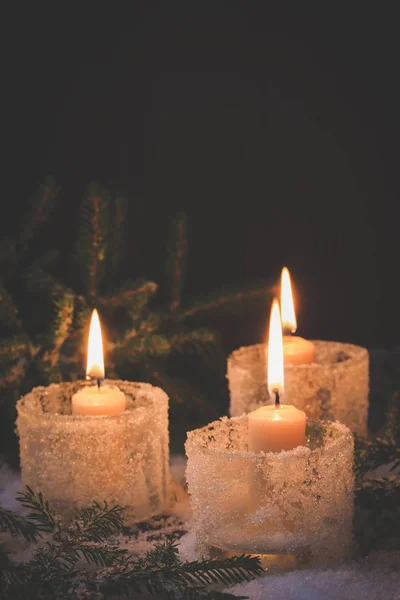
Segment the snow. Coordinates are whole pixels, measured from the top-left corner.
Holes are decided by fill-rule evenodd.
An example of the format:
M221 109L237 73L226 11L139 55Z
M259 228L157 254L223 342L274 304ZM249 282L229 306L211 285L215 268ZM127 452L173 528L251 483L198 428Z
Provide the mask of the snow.
M265 576L246 584L239 584L229 589L231 593L247 596L253 600L262 600L268 598L278 600L398 600L400 596L400 552L391 553L381 552L363 559L335 566L315 569L306 569L280 575Z

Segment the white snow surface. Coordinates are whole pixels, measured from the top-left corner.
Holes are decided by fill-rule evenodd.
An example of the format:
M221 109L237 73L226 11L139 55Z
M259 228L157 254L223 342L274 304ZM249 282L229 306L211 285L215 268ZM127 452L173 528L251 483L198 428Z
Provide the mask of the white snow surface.
M380 551L362 559L338 563L324 567L317 567L261 577L248 583L239 584L231 587L226 591L239 596L245 596L254 600L400 600L400 551L386 552ZM162 524L162 532L167 536L174 531L188 531L179 539L179 553L181 560L195 560L201 558L196 551L195 536L191 528L190 508L184 482L185 459L181 456L172 457L171 464L175 502L170 515ZM20 475L3 464L0 468L0 505L8 509L21 511L19 503L15 499L16 493L22 489ZM140 554L150 548L152 542L143 534L122 539L124 546L135 554ZM16 560L26 560L29 556L29 549L25 543L9 546ZM8 543L6 534L0 534L0 542Z

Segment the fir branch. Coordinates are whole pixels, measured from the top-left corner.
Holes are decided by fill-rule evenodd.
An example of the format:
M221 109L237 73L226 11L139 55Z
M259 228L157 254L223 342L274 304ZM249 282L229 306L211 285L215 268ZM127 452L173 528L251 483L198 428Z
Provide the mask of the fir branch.
M68 336L73 322L74 312L74 305L75 296L71 291L67 290L55 303L55 313L52 326L52 337L51 335L53 349L57 355L57 361L58 359L58 355L61 348Z
M137 327L137 332L142 336L148 336L160 330L164 319L164 315L157 313L152 313L145 318L141 320ZM128 332L124 339L126 339L129 337L130 333ZM135 328L131 333L136 330Z
M91 541L100 542L109 538L116 530L121 528L123 523L123 514L124 508L119 506L109 507L105 501L103 506L96 501L90 506L83 509L78 514L76 518L81 536L86 540Z
M221 583L227 585L249 581L258 575L262 574L264 570L258 557L243 554L225 559L215 559L187 562L183 563L176 567L173 571L172 577L178 580L182 578L190 584L195 584L201 586L205 586L215 583Z
M18 517L8 511L0 510L0 524L5 530L25 536L29 541L36 541L44 530L50 533L45 545L36 549L31 560L24 564L14 564L6 561L0 575L0 588L6 597L50 599L56 597L79 598L84 590L87 598L103 597L108 594L139 593L146 592L159 597L228 600L231 595L208 589L211 584L228 585L249 580L263 572L258 558L243 555L225 560L205 560L180 563L176 541L158 544L143 556L136 559L120 546L118 541L112 542L108 539L122 524L122 507L111 507L94 502L91 506L78 512L74 518L66 522L55 515L41 495L28 488L26 492L19 495L18 499L23 506L31 511L26 518ZM83 559L89 566L94 565L99 569L82 569L79 562Z
M120 344L114 346L112 354L114 360L124 360L133 363L139 362L149 358L162 357L164 358L170 354L171 349L171 345L166 336L157 334L147 336L137 335L125 340Z
M182 296L183 282L185 273L188 242L187 235L187 219L186 214L183 213L176 215L171 224L167 249L166 275L169 289L169 312L174 313L180 308Z
M59 193L60 188L56 186L54 178L49 175L38 189L24 217L24 221L17 244L20 253L24 252L28 244L34 237L38 230L48 219L54 207L55 201Z
M54 512L49 506L48 502L44 501L42 493L37 494L28 486L26 486L26 492L18 492L17 499L23 507L30 511L26 518L35 524L39 531L51 532L55 529L59 522L59 519Z
M367 478L360 483L359 484L356 491L355 502L357 505L364 509L370 509L376 512L380 512L384 509L385 505L392 508L400 508L400 482L399 478L394 476L395 477Z
M248 596L238 596L235 594L231 594L227 592L223 592L216 590L212 590L201 588L188 588L183 594L183 596L179 596L179 600L248 600Z
M389 440L396 440L400 441L400 392L396 391L391 397L386 415L386 419L384 431L384 437Z
M127 555L127 551L119 548L118 544L105 544L101 545L91 544L86 544L79 540L77 540L75 549L73 548L73 559L79 559L80 555L89 564L93 564L99 567L109 567L116 564L120 565Z
M154 568L159 568L170 567L179 563L179 558L178 549L176 541L169 541L162 543L156 543L153 548L146 552L144 556L136 560L131 568L132 571L140 572Z
M59 257L59 250L53 249L33 261L22 273L22 278L27 289L31 292L35 294L46 292L49 296L60 296L65 293L66 287L55 279L47 270Z
M34 270L36 269L45 270L54 265L59 258L60 257L60 253L58 249L53 248L53 249L46 252L37 258L35 258L31 264L31 268Z
M151 281L140 280L132 281L128 280L119 288L112 292L108 295L104 296L99 299L100 304L104 306L111 306L112 308L123 307L127 307L134 316L137 317L147 305L150 299L156 292L158 288L157 284Z
M46 376L48 381L57 382L62 380L61 370L62 362L60 354L63 346L70 334L72 327L74 316L75 299L74 294L68 290L54 302L55 312L45 346L44 352L40 362L40 369ZM74 358L79 358L76 354Z
M0 531L5 532L7 531L14 535L19 534L23 536L28 541L36 541L41 536L40 532L30 520L23 517L1 507L0 508Z
M361 552L365 554L378 549L391 550L400 548L400 483L397 477L366 479L359 483L356 491L355 502L354 532Z
M0 239L0 268L5 280L9 274L11 274L13 269L17 263L17 259L15 245L15 241L8 237L4 237Z
M205 354L212 348L218 347L219 337L216 333L205 328L201 328L187 332L180 332L170 336L157 333L153 333L161 324L161 320L155 315L153 315L141 323L138 329L134 329L127 333L125 338L116 344L110 346L114 360L124 359L134 363L150 358L166 358L172 351L183 354L198 353Z
M38 269L33 270L29 269L24 275L25 282L30 291L34 293L43 293L45 292L52 297L64 295L66 289L64 285L57 281L54 277L44 270Z
M11 388L18 389L24 379L28 369L30 362L29 358L22 358L16 362L11 368L7 368L7 371L2 373L0 379L0 388L4 389Z
M360 478L368 472L386 464L391 464L391 470L396 469L400 464L400 449L393 440L380 438L368 439L359 436L355 436L355 463L354 467L356 478Z
M4 323L5 325L13 327L14 329L21 330L22 328L21 322L18 316L18 310L13 301L12 297L6 289L2 281L0 279L0 322Z
M112 203L112 217L110 235L110 262L111 272L115 274L119 265L121 259L124 242L124 235L125 229L124 225L126 220L128 209L128 204L125 198L117 197Z
M170 339L172 350L177 352L184 353L198 352L202 353L208 349L218 347L220 342L220 337L217 333L206 328L200 328L185 332L181 332L173 335Z
M104 277L108 235L109 197L107 191L96 183L91 183L82 201L81 208L80 228L78 246L78 254L81 271L81 278L89 297L92 302L97 298L99 284Z
M218 419L218 411L215 405L210 405L209 399L192 386L189 382L180 377L174 377L165 372L160 365L149 362L147 365L143 365L142 369L146 374L146 378L154 385L161 387L167 394L172 402L181 405L189 404L200 409L203 414L205 410L211 419Z
M13 361L18 360L29 353L29 339L24 335L18 335L13 337L1 340L0 343L0 363L8 363Z
M115 574L112 580L104 583L102 589L108 593L112 593L122 588L126 592L131 591L139 593L145 590L152 594L159 594L163 591L168 591L174 598L176 593L193 589L193 595L188 597L197 598L205 596L198 595L201 588L217 584L230 585L250 580L264 572L258 557L242 555L222 560L206 560L181 563L177 560L170 564L164 565L159 562L155 563L146 556L119 574Z
M263 282L253 286L228 293L214 293L204 298L194 301L192 305L182 311L178 318L179 321L196 316L202 313L210 313L225 310L229 307L233 307L238 304L273 295L276 285L269 282Z

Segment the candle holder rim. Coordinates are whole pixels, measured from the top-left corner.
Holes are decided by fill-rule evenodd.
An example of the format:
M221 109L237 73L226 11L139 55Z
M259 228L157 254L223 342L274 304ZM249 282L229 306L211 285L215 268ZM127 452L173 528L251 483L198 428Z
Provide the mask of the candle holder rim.
M19 398L16 405L18 413L28 416L34 416L42 419L66 421L71 422L95 420L114 420L123 418L126 419L131 415L143 413L148 410L149 406L138 406L128 407L122 412L118 414L106 415L80 415L64 414L57 412L34 411L34 407L27 407L25 403L26 398L32 394L56 390L57 388L70 387L77 383L83 384L71 394L71 399L73 394L85 387L93 385L92 381L82 380L78 382L70 382L52 383L47 386L36 386ZM160 401L168 403L169 399L165 391L161 388L145 382L134 382L126 380L117 380L105 379L103 383L109 383L114 387L120 388L125 394L129 395L129 392L125 392L121 387L130 386L142 391L148 391L157 395L157 398L146 398L154 405ZM40 398L36 399L40 404Z
M322 425L328 425L342 434L339 438L335 440L330 446L324 446L321 448L311 448L308 446L298 446L290 450L283 450L277 453L271 452L263 452L257 453L244 450L235 450L231 448L218 448L206 446L204 442L194 439L197 434L211 426L219 425L228 421L235 422L247 419L248 414L244 414L234 417L222 417L218 420L214 421L203 427L193 430L187 432L187 439L185 445L190 444L199 451L213 455L226 456L233 455L239 458L247 459L278 460L284 460L291 457L307 456L311 453L323 450L324 453L338 452L338 447L354 439L353 435L348 427L338 421L306 419L307 423L312 423Z
M318 347L320 345L337 344L355 353L355 355L349 357L345 360L325 363L321 363L315 362L303 364L289 364L285 365L285 370L312 370L336 368L351 368L357 363L363 361L368 354L368 349L358 345L330 340L309 340ZM228 362L230 365L234 364L236 368L244 368L241 364L246 354L256 350L259 350L263 352L267 344L264 342L246 346L242 346L234 350L228 357Z

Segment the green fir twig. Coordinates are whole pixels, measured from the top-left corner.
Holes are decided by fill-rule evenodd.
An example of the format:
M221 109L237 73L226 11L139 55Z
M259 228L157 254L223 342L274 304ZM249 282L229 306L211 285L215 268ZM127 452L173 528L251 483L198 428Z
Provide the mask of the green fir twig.
M4 532L8 532L14 535L20 535L28 541L36 541L41 535L40 531L32 521L10 511L0 507L0 531Z
M275 290L275 285L270 282L263 282L252 286L248 286L244 289L234 290L228 293L223 291L219 292L215 292L205 297L194 300L190 306L183 309L178 318L179 321L194 317L200 314L207 313L216 313L222 310L226 311L229 308L235 308L239 304L260 298L272 297Z
M8 511L0 510L0 523L6 531L23 536L33 542L37 541L45 530L48 534L46 543L34 550L32 559L26 563L15 564L6 560L0 574L0 591L8 597L49 599L56 597L80 598L83 592L87 598L104 598L114 594L139 594L145 592L159 597L227 600L232 596L211 588L216 585L225 586L251 579L263 573L259 559L244 555L223 560L205 560L181 563L178 556L178 550L175 542L157 544L143 556L138 558L131 555L119 545L118 541L112 541L111 536L122 527L122 508L96 503L80 511L68 523L57 516L40 494L36 494L28 487L18 498L22 505L30 511L27 517L18 517ZM86 562L87 568L82 568L82 560Z
M40 227L48 221L50 215L54 208L55 202L60 190L56 185L54 178L49 176L39 188L34 196L30 205L24 216L23 223L17 243L17 247L20 254L25 252L29 243L32 241Z
M115 198L111 204L111 209L112 213L111 216L110 239L110 265L111 273L115 275L120 264L123 253L125 228L128 209L128 203L126 199L120 196Z
M186 265L186 259L188 247L187 222L186 214L180 213L173 219L170 229L170 234L167 247L167 252L166 273L169 292L169 311L174 314L179 310L181 305L184 280Z
M105 273L106 256L107 248L109 224L109 194L104 188L93 182L89 186L81 206L80 232L78 244L78 252L79 264L81 271L81 278L89 298L94 302L97 298L99 289L99 285Z

